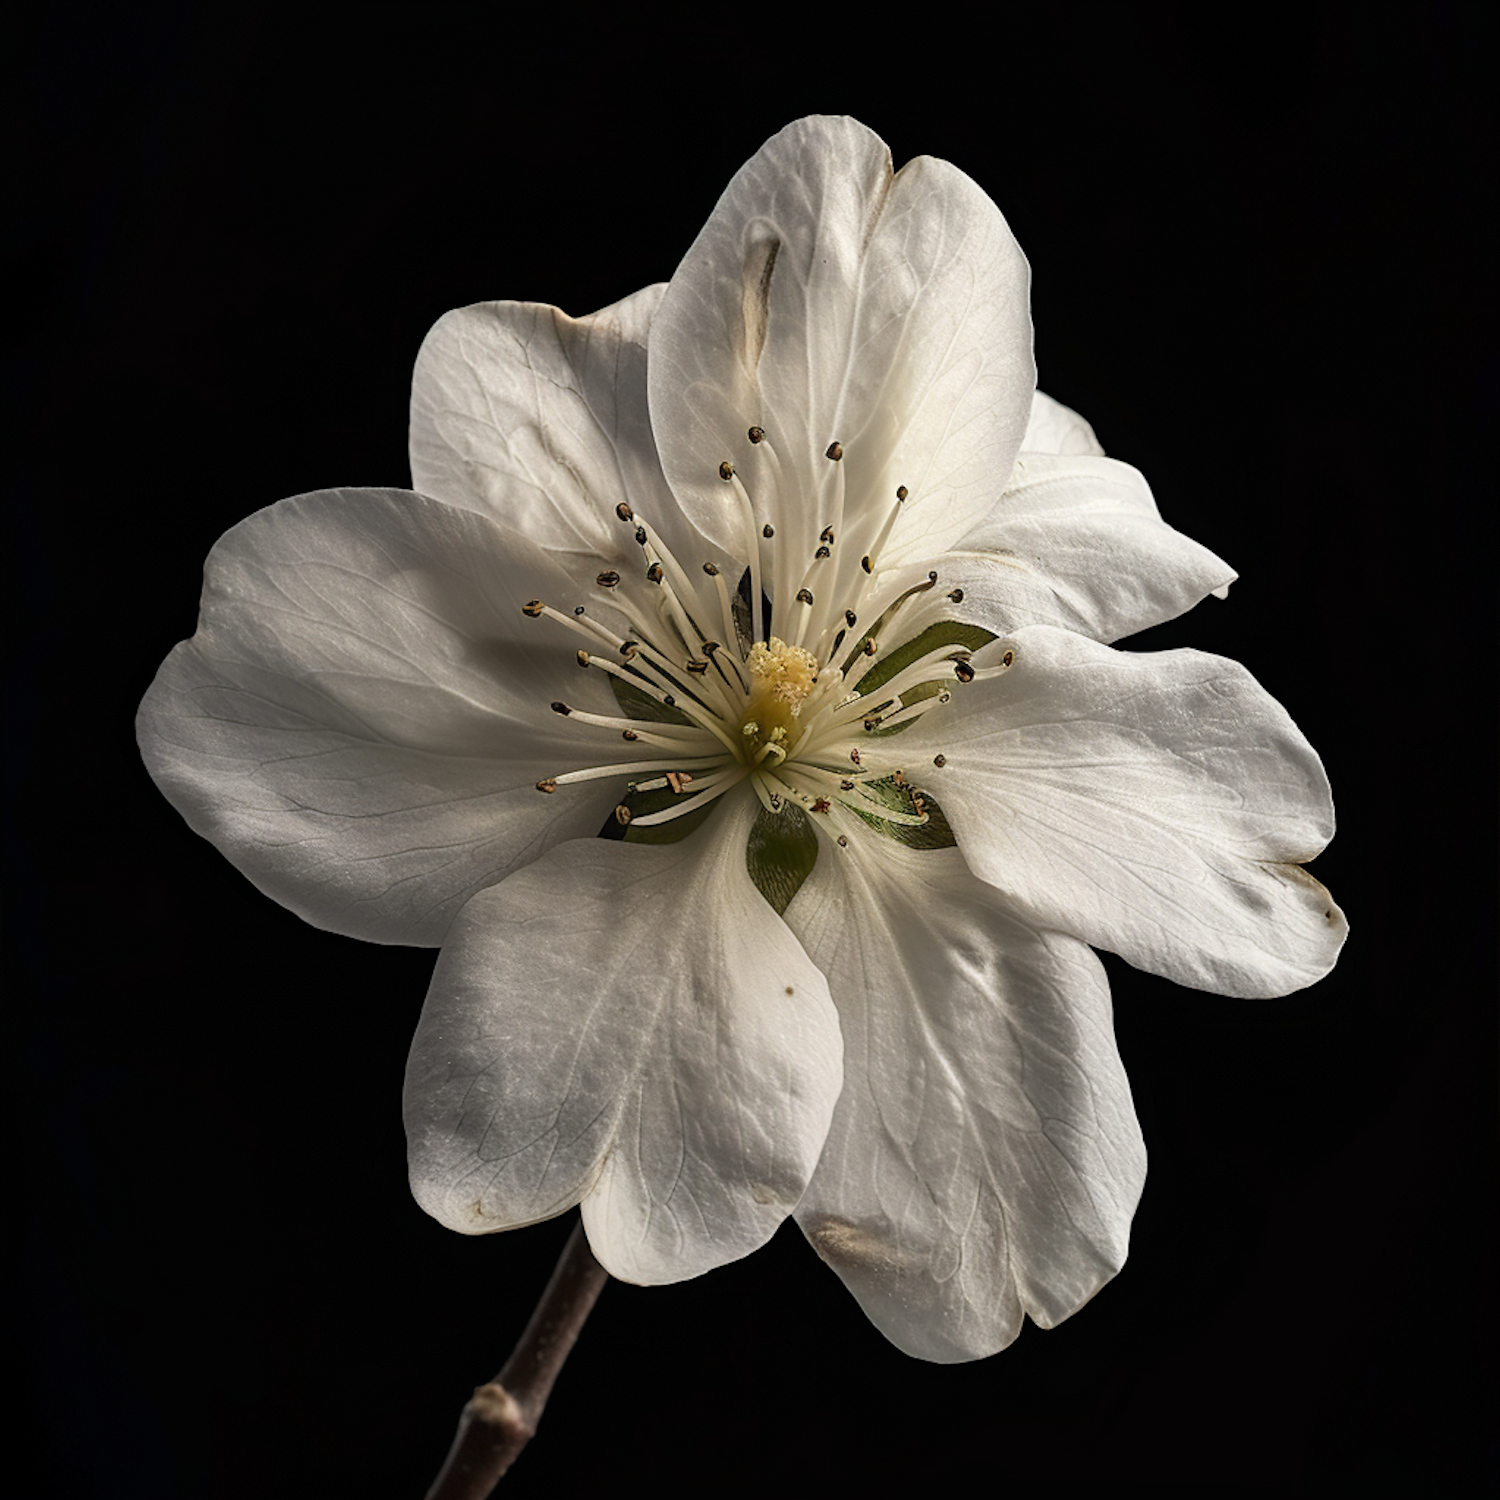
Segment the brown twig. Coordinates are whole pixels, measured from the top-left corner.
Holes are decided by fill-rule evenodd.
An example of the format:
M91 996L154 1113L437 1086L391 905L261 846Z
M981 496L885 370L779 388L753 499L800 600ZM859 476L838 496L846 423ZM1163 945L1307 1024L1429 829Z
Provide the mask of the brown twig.
M427 1493L426 1500L484 1500L535 1432L552 1387L563 1364L608 1277L590 1251L581 1220L576 1225L535 1310L516 1347L495 1380L477 1388L462 1413L455 1438L442 1470Z

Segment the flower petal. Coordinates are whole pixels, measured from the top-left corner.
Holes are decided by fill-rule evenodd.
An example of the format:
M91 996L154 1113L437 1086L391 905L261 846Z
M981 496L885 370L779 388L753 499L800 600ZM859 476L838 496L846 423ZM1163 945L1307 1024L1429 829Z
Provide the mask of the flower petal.
M845 485L844 530L884 518L901 484L911 495L882 559L888 565L940 552L980 520L1013 463L1029 418L1034 380L1026 262L997 208L976 184L947 162L918 157L893 176L888 149L875 134L848 118L812 117L775 135L735 176L669 285L651 333L650 409L668 480L700 527L729 546L737 535L717 472L721 460L733 459L761 513L803 567L823 526L835 523L833 485ZM773 485L766 450L745 436L752 423L763 427L778 455L782 483ZM835 439L843 446L842 474L824 454Z
M513 302L482 303L448 312L427 333L414 369L410 419L410 456L415 489L501 520L565 562L582 559L573 572L643 568L631 530L615 513L621 501L639 512L691 566L708 558L703 542L689 531L661 472L646 404L647 333L665 287L657 284L589 316L574 319L552 306Z
M960 542L957 552L940 563L945 584L958 584L966 593L963 617L1002 634L1030 624L1056 625L1108 642L1176 617L1237 576L1219 557L1163 522L1145 478L1133 467L1109 458L1083 455L1059 456L1026 452L1018 459L1009 487L983 520Z
M929 714L912 732L914 753L941 752L945 765L926 774L971 869L1018 904L1038 925L1065 931L1188 986L1241 996L1280 996L1313 983L1332 967L1348 926L1326 890L1299 866L1320 853L1334 832L1332 801L1320 761L1284 709L1233 661L1189 650L1133 655L1048 627L1035 627L985 647L973 660L981 668L1013 649L1016 662L1008 673L955 692L949 715Z
M580 1200L592 1249L611 1275L644 1285L680 1281L744 1256L764 1243L791 1212L817 1162L841 1083L839 1027L823 976L748 879L743 851L755 804L747 793L715 831L668 846L629 845L594 839L565 844L469 903L443 949L413 1046L407 1077L406 1110L413 1190L424 1208L447 1226L472 1234L508 1228L556 1215Z
M1021 452L1060 455L1104 456L1105 451L1088 422L1070 408L1038 390L1033 393L1031 412L1021 446Z
M1074 938L1031 930L1005 913L999 894L969 873L955 849L918 854L851 836L848 850L828 849L787 913L789 922L828 976L844 1037L845 1083L821 1160L795 1217L884 1334L911 1355L943 1363L983 1357L1004 1347L1019 1333L1023 1310L1045 1328L1070 1316L1121 1268L1144 1177L1145 1151L1114 1038L1108 984L1096 956Z
M576 766L623 759L630 747L603 731L586 732L548 710L562 696L581 706L616 712L606 684L574 669L571 642L547 639L556 627L523 617L520 606L532 593L565 586L539 551L477 514L405 491L341 490L306 494L261 511L227 533L209 555L198 631L168 657L138 711L138 739L149 771L180 812L263 891L320 927L380 942L437 944L467 898L556 841L596 832L616 799L618 785L602 781L541 796L535 782Z

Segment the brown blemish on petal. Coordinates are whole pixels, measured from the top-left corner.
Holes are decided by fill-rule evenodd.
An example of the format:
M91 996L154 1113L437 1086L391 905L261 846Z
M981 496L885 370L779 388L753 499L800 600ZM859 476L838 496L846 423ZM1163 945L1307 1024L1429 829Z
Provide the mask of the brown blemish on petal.
M892 1253L892 1247L883 1239L852 1223L830 1217L803 1227L817 1254L837 1271L858 1272L875 1270L887 1273L902 1274L910 1268Z

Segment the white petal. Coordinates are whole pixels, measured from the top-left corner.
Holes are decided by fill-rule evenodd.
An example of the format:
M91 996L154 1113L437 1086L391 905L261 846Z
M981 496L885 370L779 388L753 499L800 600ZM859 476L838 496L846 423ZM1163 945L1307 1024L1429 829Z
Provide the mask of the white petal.
M829 977L845 1041L845 1082L821 1161L795 1216L817 1250L840 1275L881 1331L908 1353L941 1363L983 1357L1005 1347L1020 1330L1023 1310L1044 1327L1054 1326L1087 1301L1122 1266L1145 1171L1144 1148L1114 1038L1108 984L1096 956L1074 938L1031 930L1006 915L996 892L971 875L953 849L919 854L852 836L847 851L828 846L788 911L788 921Z
M1313 983L1332 967L1348 927L1325 888L1302 869L1333 836L1332 802L1321 762L1285 711L1239 664L1192 650L1131 655L1049 627L1035 627L984 648L973 660L982 668L1007 648L1017 653L1009 673L957 690L948 715L929 714L911 733L913 752L940 751L947 764L924 774L973 870L1019 904L1040 925L1065 931L1188 986L1241 996L1282 995Z
M941 551L981 517L1014 462L1029 415L1034 382L1026 263L998 210L978 186L947 162L918 157L893 176L888 150L876 135L848 118L812 117L780 131L734 178L668 287L652 331L649 374L652 418L668 479L700 527L728 543L732 535L717 465L730 458L794 557L810 559L821 528L834 521L826 449L835 439L842 444L846 527L892 505L899 484L912 494L883 559L890 565ZM751 424L762 426L777 451L786 482L779 507L772 504L766 456L745 438Z
M1022 454L1082 455L1103 457L1105 451L1088 422L1070 408L1038 390L1033 395L1031 412L1021 447Z
M223 536L208 559L198 632L169 656L141 705L136 728L147 767L180 812L262 890L318 926L380 942L437 944L467 897L559 840L596 833L618 796L618 784L601 781L542 795L536 781L579 766L623 759L630 747L603 731L586 731L548 710L553 699L617 713L603 679L573 667L575 643L546 621L524 618L519 604L562 584L540 552L479 515L409 492L346 490L307 494L260 511Z
M622 570L644 568L630 528L615 512L622 500L640 513L692 567L709 558L703 542L688 530L662 474L650 427L646 389L647 335L664 287L657 284L589 316L575 319L550 306L512 302L485 303L450 311L428 332L414 369L410 421L410 452L414 488L499 519L583 574L607 565Z
M1132 466L1104 457L1022 453L1008 489L983 520L940 565L945 587L956 583L966 591L964 617L1002 634L1029 624L1057 625L1108 642L1178 616L1237 576L1219 557L1163 522L1145 478Z
M839 1027L823 976L747 877L744 845L756 804L746 793L709 829L667 847L584 840L563 845L466 906L440 958L414 1043L407 1075L406 1112L413 1190L424 1208L451 1228L478 1234L552 1217L581 1199L593 1253L615 1277L647 1285L682 1280L744 1256L765 1242L792 1210L817 1162L841 1082Z

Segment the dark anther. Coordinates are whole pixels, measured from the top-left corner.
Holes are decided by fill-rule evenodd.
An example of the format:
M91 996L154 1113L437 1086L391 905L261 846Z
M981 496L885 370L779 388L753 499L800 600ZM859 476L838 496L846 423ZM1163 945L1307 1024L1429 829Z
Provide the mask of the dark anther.
M535 783L537 791L549 794L555 792L557 784L555 778L545 778Z
M703 565L703 570L706 575L711 577L719 575L720 570L717 565L711 562L705 562Z
M634 519L634 514L632 509L627 502L621 501L616 508L616 515L623 521L628 522Z
M607 570L598 574L596 578L596 584L601 587L608 588L615 588L620 582L620 574L613 570Z
M871 657L875 656L878 649L878 644L873 637L867 637L862 648L864 654Z
M703 645L703 649L706 656L711 658L718 650L722 649L721 643L714 641L706 641Z
M971 683L975 676L975 670L968 662L960 660L955 662L955 675L961 683Z
M590 661L589 653L583 650L578 650L576 654L577 665L585 668L589 665Z
M872 561L869 555L865 555L861 560L861 566L866 573L869 574L873 573Z
M646 578L653 583L660 583L664 575L664 571L661 563L653 563L648 568L646 572Z
M863 722L863 727L866 732L871 732L879 725L880 719L871 717L873 718L866 718Z
M797 599L804 604L811 605L814 601L814 597L811 591L805 588L798 590Z
M579 605L574 608L573 612L576 618L585 615L585 610L583 606Z
M892 778L894 785L901 786L905 785L904 772L899 769L893 773Z
M845 617L847 628L853 629L857 622L857 616L853 610L845 610Z
M748 440L753 444L758 444L763 440L765 435L763 429L757 425L749 428L747 434Z
M826 545L821 545L816 550L814 555L815 559L822 559L827 558L831 555L830 548Z
M833 528L829 526L824 528L820 535L820 541L831 546L835 539Z
M538 599L530 601L522 606L523 613L530 617L535 618L540 616L544 607L543 602Z
M828 799L819 797L811 805L810 811L817 813L826 813L830 811L831 804Z
M829 446L825 454L827 458L836 462L842 459L843 451L840 442L834 441Z
M1008 667L1012 665L1015 659L1015 655L1014 651L1009 649L1002 655L1001 662L1003 666Z
M934 757L933 764L940 769L946 765L946 755L939 754Z
M843 791L853 790L856 784L852 781L846 780L841 780L840 787Z
M551 710L565 716L571 713L569 706L562 702L558 701L554 701L550 704Z
M733 476L735 471L733 464L728 460L724 460L719 467L719 474L722 480L729 481Z
M688 672L692 674L701 676L707 673L709 664L708 660L691 659L685 665Z
M767 523L763 528L762 534L764 538L769 539L773 538L775 534L774 528L771 524Z
M848 841L847 837L843 835L838 835L837 842L840 847L848 848Z
M623 826L628 825L632 818L632 814L629 808L623 804L615 806L614 815L617 822Z
M669 694L664 694L663 701L666 706L671 707L675 707L677 701L673 695Z
M621 655L627 658L633 657L637 653L639 642L627 639L622 641L618 649Z
M965 596L964 591L961 587L951 590L947 596L949 600L955 603L961 603Z
M638 545L645 546L648 540L647 534L643 526L638 526L634 534L634 539Z
M626 728L622 733L622 739L632 743L640 738L637 732Z
M906 486L902 485L897 488L896 495L898 502L904 502L907 497L909 492Z

